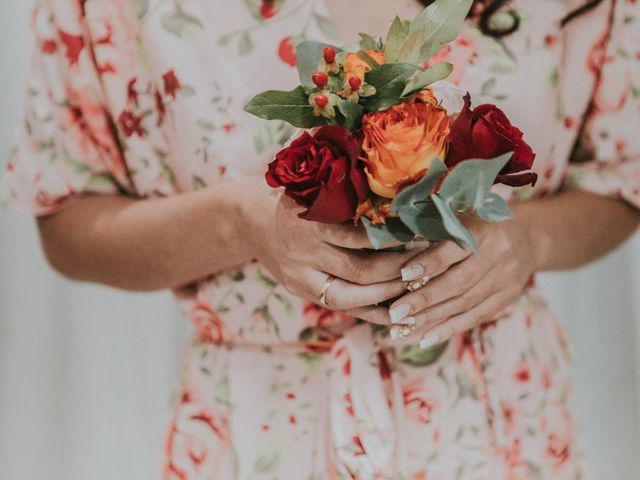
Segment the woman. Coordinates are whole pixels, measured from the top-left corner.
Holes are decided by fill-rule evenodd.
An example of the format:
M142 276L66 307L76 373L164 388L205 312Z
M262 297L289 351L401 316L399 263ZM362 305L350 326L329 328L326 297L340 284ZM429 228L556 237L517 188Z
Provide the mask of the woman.
M362 231L348 226L324 226L298 220L296 207L269 191L262 177L267 162L292 132L282 124L264 124L241 111L245 100L259 91L296 84L294 43L305 37L331 42L352 40L358 31L381 33L395 14L411 19L422 6L412 1L356 0L287 0L207 1L47 0L38 4L33 20L36 43L29 80L25 121L6 176L12 201L37 214L44 249L52 266L68 277L138 291L172 288L196 330L185 358L181 387L167 444L166 479L202 480L244 478L576 479L584 476L572 403L569 351L561 329L537 293L530 277L536 272L580 267L614 249L635 230L640 218L640 105L637 88L640 83L640 4L630 0L561 0L477 2L461 36L438 55L455 63L454 80L479 102L498 103L524 132L537 153L538 184L512 195L514 219L504 224L469 224L480 243L478 257L447 243L400 253L362 254L368 243ZM398 322L416 321L416 334L393 342L382 327ZM405 282L431 279L422 289L407 293ZM376 305L398 296L390 311Z

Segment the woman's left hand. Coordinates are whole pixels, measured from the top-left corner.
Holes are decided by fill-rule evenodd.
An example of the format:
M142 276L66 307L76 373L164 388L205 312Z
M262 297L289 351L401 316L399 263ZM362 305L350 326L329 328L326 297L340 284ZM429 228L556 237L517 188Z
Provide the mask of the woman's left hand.
M427 282L425 286L402 296L391 305L390 314L392 323L391 336L396 339L401 338L409 329L401 325L415 325L421 348L427 348L493 319L520 295L535 269L533 245L526 222L519 223L515 220L499 223L487 223L474 218L465 224L478 242L478 255L462 249L450 241L441 242L413 259L402 270L402 279L408 282L423 279Z

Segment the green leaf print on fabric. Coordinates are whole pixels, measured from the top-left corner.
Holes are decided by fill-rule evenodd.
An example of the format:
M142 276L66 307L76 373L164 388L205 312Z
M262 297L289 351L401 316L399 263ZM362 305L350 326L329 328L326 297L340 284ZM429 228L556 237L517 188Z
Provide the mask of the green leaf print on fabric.
M421 349L419 345L407 345L400 350L398 354L398 358L401 362L414 367L424 367L435 364L441 357L447 349L449 342L445 342L426 349Z
M199 19L184 12L176 4L176 9L172 12L164 12L161 17L162 26L169 32L182 39L187 40L196 36L203 31L204 27Z
M313 17L318 27L323 34L328 38L334 40L339 40L340 36L333 22L328 18L322 15L318 14L314 14Z

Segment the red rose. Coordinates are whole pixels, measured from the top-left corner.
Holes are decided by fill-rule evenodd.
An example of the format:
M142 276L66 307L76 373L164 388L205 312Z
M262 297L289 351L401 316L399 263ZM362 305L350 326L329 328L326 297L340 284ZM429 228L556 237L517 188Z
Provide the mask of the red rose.
M266 176L267 182L271 187L285 187L285 193L297 203L308 209L299 216L307 220L333 224L342 223L354 218L358 204L366 199L368 192L367 181L363 171L358 166L358 157L360 153L360 144L350 132L340 126L326 126L318 129L314 136L306 132L277 154L275 160L270 163Z
M471 111L469 94L465 98L465 106L453 123L451 130L451 140L445 163L450 168L465 160L473 158L491 159L509 152L514 152L511 158L497 177L496 182L512 186L535 185L538 175L530 171L536 154L524 140L522 131L513 126L502 110L492 104L482 104Z

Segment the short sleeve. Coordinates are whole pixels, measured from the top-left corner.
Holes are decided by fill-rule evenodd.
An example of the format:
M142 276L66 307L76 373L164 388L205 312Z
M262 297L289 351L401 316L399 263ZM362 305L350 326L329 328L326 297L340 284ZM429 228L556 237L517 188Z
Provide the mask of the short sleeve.
M601 66L598 72L594 92L581 135L566 173L564 190L582 190L625 201L640 209L640 2L616 1L609 34L600 56Z
M52 214L73 198L83 194L114 194L127 189L127 174L124 160L113 123L106 109L99 78L86 38L86 30L78 2L57 2L57 6L40 1L34 11L32 27L32 41L23 117L17 133L15 147L9 157L2 180L2 198L5 204L40 215Z

